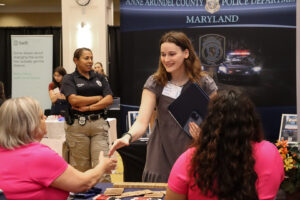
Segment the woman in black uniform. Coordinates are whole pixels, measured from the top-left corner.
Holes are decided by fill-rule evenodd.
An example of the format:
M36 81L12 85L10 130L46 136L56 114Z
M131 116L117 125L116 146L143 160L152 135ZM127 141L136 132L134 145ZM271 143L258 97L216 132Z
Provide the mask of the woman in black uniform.
M66 97L71 106L70 114L72 123L69 122L65 127L66 135L66 142L69 149L69 162L72 166L81 171L85 171L97 165L100 151L104 151L106 155L109 149L108 138L108 132L109 126L107 121L105 121L105 110L113 101L112 92L108 83L103 75L96 73L92 70L93 62L93 55L91 50L87 48L80 48L75 50L73 60L76 65L76 70L72 73L65 76L62 85L62 92ZM106 176L106 181L110 181L109 176Z

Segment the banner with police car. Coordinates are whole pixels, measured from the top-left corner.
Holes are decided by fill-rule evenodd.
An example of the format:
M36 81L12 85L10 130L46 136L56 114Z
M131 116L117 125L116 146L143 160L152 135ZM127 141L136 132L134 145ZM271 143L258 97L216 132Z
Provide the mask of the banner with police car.
M183 31L190 38L202 64L203 70L207 71L214 79L220 89L239 89L247 93L258 107L264 109L263 118L264 126L269 126L269 134L278 134L280 125L281 113L296 113L296 0L162 0L120 0L121 22L121 83L125 85L122 89L120 94L122 103L139 106L143 85L148 77L157 70L160 53L159 40L162 35L170 30Z

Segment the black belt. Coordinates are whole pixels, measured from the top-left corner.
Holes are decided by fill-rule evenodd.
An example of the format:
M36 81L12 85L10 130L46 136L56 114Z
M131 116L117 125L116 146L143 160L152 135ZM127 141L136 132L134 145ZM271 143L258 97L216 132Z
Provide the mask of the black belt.
M89 120L93 121L97 120L101 118L105 118L104 114L103 114L99 113L101 114L94 114L86 115L82 115L74 114L74 117L75 119L84 118L87 120Z

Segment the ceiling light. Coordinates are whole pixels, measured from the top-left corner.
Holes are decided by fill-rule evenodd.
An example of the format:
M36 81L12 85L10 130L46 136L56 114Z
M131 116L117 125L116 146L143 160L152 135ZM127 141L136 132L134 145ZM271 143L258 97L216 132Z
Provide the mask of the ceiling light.
M4 3L0 3L0 6L5 6L7 4Z

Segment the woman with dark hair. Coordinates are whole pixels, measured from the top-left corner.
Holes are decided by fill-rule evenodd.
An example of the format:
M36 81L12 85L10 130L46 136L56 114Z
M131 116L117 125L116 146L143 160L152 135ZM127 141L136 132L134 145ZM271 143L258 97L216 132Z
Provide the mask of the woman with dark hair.
M171 168L176 160L187 148L191 144L192 140L177 123L168 111L168 106L184 91L193 83L197 83L210 97L216 94L217 87L212 78L201 70L201 63L195 52L191 42L187 36L182 32L168 32L162 36L159 44L160 48L159 66L156 72L148 78L144 86L141 103L138 116L135 122L128 132L123 135L123 137L115 141L110 151L110 155L117 149L128 145L139 138L145 133L150 121L153 112L156 108L157 113L157 117L153 131L150 136L147 146L146 162L142 179L146 182L167 182ZM190 123L190 131L193 137L197 137L199 127L194 123Z
M49 89L48 87L49 93L49 95L52 103L50 115L60 115L62 110L66 110L68 106L68 102L67 102L65 97L64 94L61 93L60 88L61 90L61 85L63 78L66 74L66 70L62 67L61 66L56 68L55 69L53 76L53 80L49 85Z
M3 82L0 81L0 107L6 99L5 94L4 86Z
M107 155L109 150L108 135L109 124L106 120L106 113L105 109L113 102L112 92L108 83L104 76L91 70L93 65L93 54L91 50L87 48L79 48L75 50L73 60L76 66L76 68L74 72L65 76L62 84L62 93L66 96L67 100L71 105L70 113L71 119L65 121L69 122L65 126L66 138L66 142L69 149L69 161L72 166L81 171L85 171L97 165L98 163L99 152L102 151ZM111 180L109 175L106 175L101 181L109 182Z
M170 174L166 196L165 200L202 199L243 200L274 199L284 176L283 162L277 148L270 142L263 140L263 133L260 120L250 99L246 96L233 90L220 92L210 101L206 118L201 125L201 132L199 137L190 148L180 156L174 165Z

